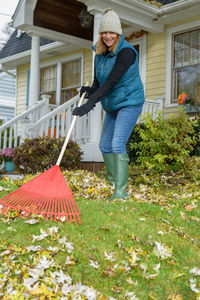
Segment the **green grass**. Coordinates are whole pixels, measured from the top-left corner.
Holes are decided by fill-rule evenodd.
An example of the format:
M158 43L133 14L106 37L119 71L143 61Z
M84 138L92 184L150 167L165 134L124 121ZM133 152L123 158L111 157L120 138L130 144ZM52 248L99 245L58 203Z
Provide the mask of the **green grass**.
M196 277L196 288L200 289L200 276L195 276L189 272L194 267L200 269L200 220L199 197L200 191L199 173L198 169L190 178L184 174L177 174L173 183L163 181L160 174L139 175L130 178L135 182L135 191L144 189L144 198L132 198L124 202L120 201L110 202L105 200L81 199L75 199L81 212L81 225L43 220L36 218L40 221L33 225L24 223L24 219L15 217L12 213L8 216L0 216L0 238L1 242L0 253L10 248L12 253L6 256L0 256L0 279L6 264L11 265L11 272L10 276L13 280L15 288L18 292L18 298L5 295L5 299L29 299L28 293L23 297L23 293L28 292L23 286L23 278L14 273L15 268L22 271L24 277L28 276L28 269L36 265L33 260L34 256L36 261L45 253L48 257L53 258L57 265L50 271L61 269L71 276L73 283L80 282L85 286L92 287L101 293L101 299L106 299L110 296L116 299L132 299L124 296L129 292L133 292L138 299L187 299L197 299L197 295L191 289L189 280ZM54 226L59 227L58 233L47 237L43 240L33 242L33 235L40 235L40 229L46 230ZM164 245L166 249L171 249L171 256L164 259L156 256L155 250L155 241ZM39 291L33 296L30 292L30 299L56 299L61 297L61 284L57 293L50 297L48 293ZM66 237L66 241L73 243L74 249L70 255L57 241L62 237ZM16 184L0 180L0 185L11 190L0 192L1 197L16 189ZM27 253L26 246L39 245L44 249L36 252ZM48 287L52 286L44 277L50 274L47 269L45 275L41 276L39 286L43 283ZM59 251L52 253L46 249L50 246L59 246ZM65 265L66 257L71 255L74 265ZM113 253L114 261L106 260L105 253ZM98 270L89 264L91 260L98 263ZM6 283L0 290L2 294L7 295ZM13 262L11 254L17 254L17 262ZM159 263L160 267L158 271L153 270ZM153 279L147 276L158 273ZM190 210L187 205L194 205ZM17 253L15 246L20 248ZM138 260L134 261L135 253ZM165 180L170 180L170 175ZM143 268L145 264L146 273Z

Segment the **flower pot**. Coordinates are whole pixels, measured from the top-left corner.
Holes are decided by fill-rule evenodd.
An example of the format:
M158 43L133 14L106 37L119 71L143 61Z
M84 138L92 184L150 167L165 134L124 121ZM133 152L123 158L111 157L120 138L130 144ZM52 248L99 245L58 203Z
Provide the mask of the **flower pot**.
M200 112L200 106L195 106L191 104L186 104L185 107L185 111L189 113L191 113Z
M15 164L11 161L7 161L6 163L5 161L6 172L10 172L9 173L14 171L15 169Z

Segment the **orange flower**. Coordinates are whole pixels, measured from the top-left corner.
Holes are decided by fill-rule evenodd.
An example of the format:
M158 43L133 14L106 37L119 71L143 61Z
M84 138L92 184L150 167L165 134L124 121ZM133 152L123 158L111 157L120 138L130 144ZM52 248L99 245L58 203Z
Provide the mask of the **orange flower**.
M186 100L189 100L189 96L184 92L179 95L177 100L178 104L185 104Z

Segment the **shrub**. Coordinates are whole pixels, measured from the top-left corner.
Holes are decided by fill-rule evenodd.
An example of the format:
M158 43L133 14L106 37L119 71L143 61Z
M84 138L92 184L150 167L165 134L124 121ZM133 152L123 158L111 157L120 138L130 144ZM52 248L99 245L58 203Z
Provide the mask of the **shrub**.
M130 149L135 149L137 156L136 162L140 164L144 167L150 169L156 169L161 171L174 170L178 170L184 163L186 158L193 149L195 142L192 136L194 131L193 127L187 117L185 113L182 112L181 111L177 117L172 116L170 120L163 119L161 114L158 115L157 121L152 120L152 115L148 114L143 118L145 122L143 126L137 126L135 129L139 135L141 139L139 143L136 141L130 143Z
M194 139L195 137L195 143L196 141L194 148L193 146L193 150L190 151L190 156L200 156L200 119L195 119L197 120L192 120L191 123L193 127L194 132L193 135Z
M136 125L128 141L127 146L127 151L130 161L130 162L135 163L137 160L138 156L136 147L133 147L133 144L139 144L142 140L142 139L139 133L139 127L145 128L145 127L144 123L139 123L141 124L136 124Z
M42 172L56 164L59 155L65 140L66 139L62 138L56 139L52 137L44 137L40 138L38 137L31 139L26 139L24 143L17 147L15 149L13 160L17 167L23 173L29 173L33 174L37 172ZM69 141L60 165L62 167L68 169L74 169L78 168L80 163L82 152L78 144L72 141Z

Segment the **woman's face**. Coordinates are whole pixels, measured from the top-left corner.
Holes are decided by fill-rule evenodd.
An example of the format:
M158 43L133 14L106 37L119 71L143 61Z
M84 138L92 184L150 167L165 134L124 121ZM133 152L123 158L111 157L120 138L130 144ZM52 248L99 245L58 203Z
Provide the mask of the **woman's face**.
M116 33L112 32L103 32L102 35L102 39L105 45L109 48L113 46L117 39L118 35Z

